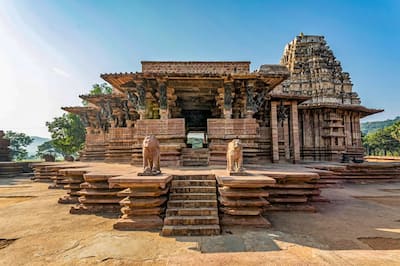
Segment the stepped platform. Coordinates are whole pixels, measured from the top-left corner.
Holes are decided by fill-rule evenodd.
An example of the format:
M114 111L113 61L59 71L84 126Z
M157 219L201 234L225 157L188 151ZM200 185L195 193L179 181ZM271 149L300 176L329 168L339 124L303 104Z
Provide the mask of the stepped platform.
M80 189L80 185L84 182L84 174L89 172L92 169L89 167L85 168L67 168L59 170L60 173L65 176L64 180L60 181L64 186L63 188L67 190L68 190L67 195L63 197L59 198L58 203L63 204L75 204L80 203L78 199L80 195L79 193Z
M356 183L391 181L400 181L400 162L365 162L363 163L348 163L344 164L326 163L327 164L315 163L307 165L305 166L310 169L314 169L320 176L323 181L329 182L329 181L338 183L343 182L349 182Z
M22 162L0 162L0 178L9 178L14 177L23 173L27 173L31 172L31 169L28 165L28 163Z
M161 229L163 225L163 219L165 212L165 204L167 200L167 194L169 190L169 186L173 176L169 174L162 174L155 176L139 176L136 172L115 177L108 179L110 189L125 189L118 193L117 196L124 197L119 203L121 206L122 217L113 225L114 229L123 230L136 230Z
M32 179L36 182L55 183L48 188L63 188L63 183L60 181L63 180L63 175L59 173L59 170L69 168L76 168L87 167L88 165L83 164L79 162L73 162L75 163L67 162L44 162L42 163L31 163L30 165L34 171L34 175Z
M303 164L299 165L283 164L273 164L266 166L250 167L246 169L246 174L231 176L221 167L214 166L200 167L163 167L163 174L156 176L138 176L141 168L126 164L117 164L85 162L86 163L73 162L75 163L45 163L34 165L38 172L45 174L56 171L55 184L68 190L68 195L59 199L60 203L77 204L69 209L72 214L122 214L113 226L117 230L161 230L161 234L165 236L198 235L218 235L222 228L232 226L269 228L271 224L267 219L274 212L317 212L315 202L329 202L321 194L321 189L340 184L345 180L361 180L368 173L372 171L372 176L387 175L387 180L396 180L399 165L374 163L358 164Z
M98 214L100 213L119 214L120 210L119 202L125 197L118 194L122 189L118 189L109 188L108 179L118 176L125 173L125 171L121 170L108 171L104 170L105 171L96 170L99 172L93 172L85 173L83 176L85 182L80 184L80 189L77 193L80 197L78 198L79 202L76 206L72 206L70 210L70 214Z
M221 226L250 226L254 227L267 228L271 227L270 222L265 218L262 215L266 207L270 205L270 203L267 199L270 194L263 188L276 183L275 179L267 176L257 174L253 172L247 172L246 175L240 176L241 175L230 176L226 175L225 171L214 171L218 183L218 187L221 218Z

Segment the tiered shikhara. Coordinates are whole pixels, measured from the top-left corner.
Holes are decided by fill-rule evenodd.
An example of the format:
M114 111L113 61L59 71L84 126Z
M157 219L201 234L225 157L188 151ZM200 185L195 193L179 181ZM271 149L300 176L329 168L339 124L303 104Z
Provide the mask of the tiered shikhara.
M226 164L226 147L228 142L238 137L243 144L244 164L262 164L268 162L311 160L338 160L342 158L360 158L363 153L360 128L360 118L382 111L361 106L357 94L352 91L352 84L348 73L344 72L322 36L309 36L299 35L285 49L280 65L263 65L256 71L250 73L250 62L142 62L142 72L111 74L102 74L102 78L113 86L113 93L109 95L80 95L90 104L86 107L65 107L64 110L79 115L86 127L86 143L81 160L96 160L110 162L129 162L140 166L142 160L141 153L141 144L145 136L154 134L160 142L162 165L171 165L178 166L183 164L182 148L190 148L186 143L187 132L205 132L204 146L207 150L209 165ZM203 156L205 149L199 149ZM191 154L196 157L195 149Z

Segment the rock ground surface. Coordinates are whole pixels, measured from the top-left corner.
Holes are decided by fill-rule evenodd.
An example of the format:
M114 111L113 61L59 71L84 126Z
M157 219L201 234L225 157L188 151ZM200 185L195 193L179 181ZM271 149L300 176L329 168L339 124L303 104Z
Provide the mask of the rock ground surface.
M348 184L343 188L323 189L323 195L331 200L331 203L317 203L318 213L284 212L267 213L266 216L274 226L270 229L232 228L223 228L222 235L206 237L161 237L158 232L144 231L121 231L113 230L113 225L116 221L115 217L88 215L69 215L70 205L57 204L57 199L65 194L66 190L49 190L47 184L33 182L25 178L0 179L0 265L92 265L96 264L111 265L251 265L259 264L278 265L294 264L299 265L400 265L400 183L372 184Z

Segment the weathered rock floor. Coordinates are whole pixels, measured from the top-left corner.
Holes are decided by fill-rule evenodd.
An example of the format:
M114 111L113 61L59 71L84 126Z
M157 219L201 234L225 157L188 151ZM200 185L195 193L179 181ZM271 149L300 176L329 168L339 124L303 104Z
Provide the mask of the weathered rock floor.
M289 213L277 212L266 215L273 225L272 229L265 230L246 228L223 228L223 232L220 236L206 237L160 237L159 232L139 231L119 231L113 230L114 217L105 217L93 215L69 215L70 205L57 204L57 199L66 194L65 190L49 190L48 184L31 182L28 178L0 179L0 265L144 265L286 265L290 264L301 265L400 265L400 183L364 184L348 184L341 188L323 189L322 195L331 200L331 203L317 203L318 213L293 212Z

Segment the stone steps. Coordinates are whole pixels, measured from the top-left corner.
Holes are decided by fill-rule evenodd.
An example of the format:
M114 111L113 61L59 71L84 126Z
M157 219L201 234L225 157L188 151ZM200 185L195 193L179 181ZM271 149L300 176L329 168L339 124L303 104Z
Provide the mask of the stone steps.
M213 235L219 235L220 233L220 226L218 225L164 225L162 230L162 234L165 236L179 235L190 236Z
M173 181L172 182L172 186L175 187L179 187L196 186L214 186L215 188L216 182L215 180L175 180Z
M216 200L217 198L216 193L175 193L170 195L170 200L205 200L209 199Z
M184 235L188 236L201 235L215 235L220 233L216 184L215 176L209 175L197 175L191 176L176 176L171 183L171 191L167 205L166 216L164 220L164 225L162 231L162 235L166 236L177 235Z
M171 193L216 193L216 187L200 186L188 186L186 187L172 187L171 189Z
M199 149L184 148L183 150L182 148L182 158L183 166L208 166L209 162L209 150L205 148Z
M172 207L173 208L189 208L208 207L217 207L217 201L215 200L169 200L167 206L168 208Z
M215 216L169 216L164 219L164 225L213 225L218 224L218 216L213 215Z
M184 216L203 216L201 215L208 216L217 216L218 214L218 210L214 208L168 208L166 212L166 215L169 216L175 216L179 215Z
M214 175L190 175L186 176L174 176L174 180L215 180L215 179Z

